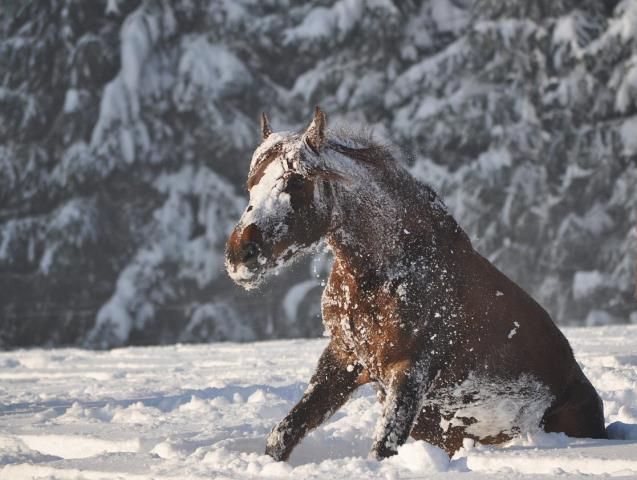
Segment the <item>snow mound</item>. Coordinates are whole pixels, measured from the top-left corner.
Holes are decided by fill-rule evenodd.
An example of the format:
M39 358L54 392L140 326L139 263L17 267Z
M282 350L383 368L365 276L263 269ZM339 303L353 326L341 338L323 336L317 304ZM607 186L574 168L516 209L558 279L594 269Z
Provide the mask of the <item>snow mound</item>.
M387 461L414 474L420 474L436 472L443 472L448 469L450 460L447 454L441 449L422 441L412 442L399 447L397 456L394 456Z

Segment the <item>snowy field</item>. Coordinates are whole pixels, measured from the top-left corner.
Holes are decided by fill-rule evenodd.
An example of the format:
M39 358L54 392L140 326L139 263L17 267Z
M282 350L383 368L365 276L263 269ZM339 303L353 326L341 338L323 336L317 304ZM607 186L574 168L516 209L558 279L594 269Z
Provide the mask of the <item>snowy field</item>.
M251 344L220 344L119 349L103 353L73 349L12 351L0 354L0 480L43 479L196 479L319 478L323 479L360 478L546 478L554 476L576 478L596 474L637 479L637 326L565 330L585 371L604 399L607 423L615 422L611 428L615 441L574 440L559 434L536 433L523 436L502 447L469 446L450 460L441 450L421 442L411 442L401 448L398 456L379 462L366 458L379 408L371 388L364 388L340 411L296 448L289 463L277 463L262 454L267 433L300 397L326 340L281 341Z

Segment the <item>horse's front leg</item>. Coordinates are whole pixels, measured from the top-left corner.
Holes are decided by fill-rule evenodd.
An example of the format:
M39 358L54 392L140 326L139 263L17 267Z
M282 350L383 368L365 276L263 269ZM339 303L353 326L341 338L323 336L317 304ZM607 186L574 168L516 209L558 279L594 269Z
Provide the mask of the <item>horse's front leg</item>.
M385 387L386 396L384 402L382 415L377 424L370 456L379 460L396 454L398 447L405 443L408 438L421 407L428 381L428 370L426 362L418 361L410 362L401 362L392 366L389 380Z
M361 384L360 377L362 366L352 360L347 353L341 351L332 340L322 354L316 370L302 398L282 421L274 427L267 440L265 453L277 460L287 460L293 449L306 433L318 426L327 419L346 402L352 392Z

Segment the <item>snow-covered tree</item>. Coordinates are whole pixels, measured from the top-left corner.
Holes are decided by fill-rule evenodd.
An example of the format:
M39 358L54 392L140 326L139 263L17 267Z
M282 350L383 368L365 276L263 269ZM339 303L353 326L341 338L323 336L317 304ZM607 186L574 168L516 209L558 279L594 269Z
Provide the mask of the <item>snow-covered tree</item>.
M233 286L222 271L224 239L245 203L244 181L251 153L258 141L258 115L265 109L275 128L300 128L317 102L330 114L330 123L362 125L411 152L408 169L439 190L480 251L533 294L562 323L599 323L637 320L637 307L633 297L637 212L637 10L635 1L599 0L318 0L310 2L236 0L44 0L8 3L0 12L0 289L1 344L64 343L106 346L134 343L310 336L321 334L317 304L321 284L309 262L296 267L260 294L245 294Z

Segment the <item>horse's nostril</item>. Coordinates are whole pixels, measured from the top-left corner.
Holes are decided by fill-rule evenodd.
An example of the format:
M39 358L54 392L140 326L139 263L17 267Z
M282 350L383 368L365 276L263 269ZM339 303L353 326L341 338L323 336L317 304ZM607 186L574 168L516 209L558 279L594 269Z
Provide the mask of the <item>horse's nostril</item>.
M258 266L258 258L260 250L257 244L253 242L247 242L242 246L241 255L241 260L244 265L249 268L253 268Z

